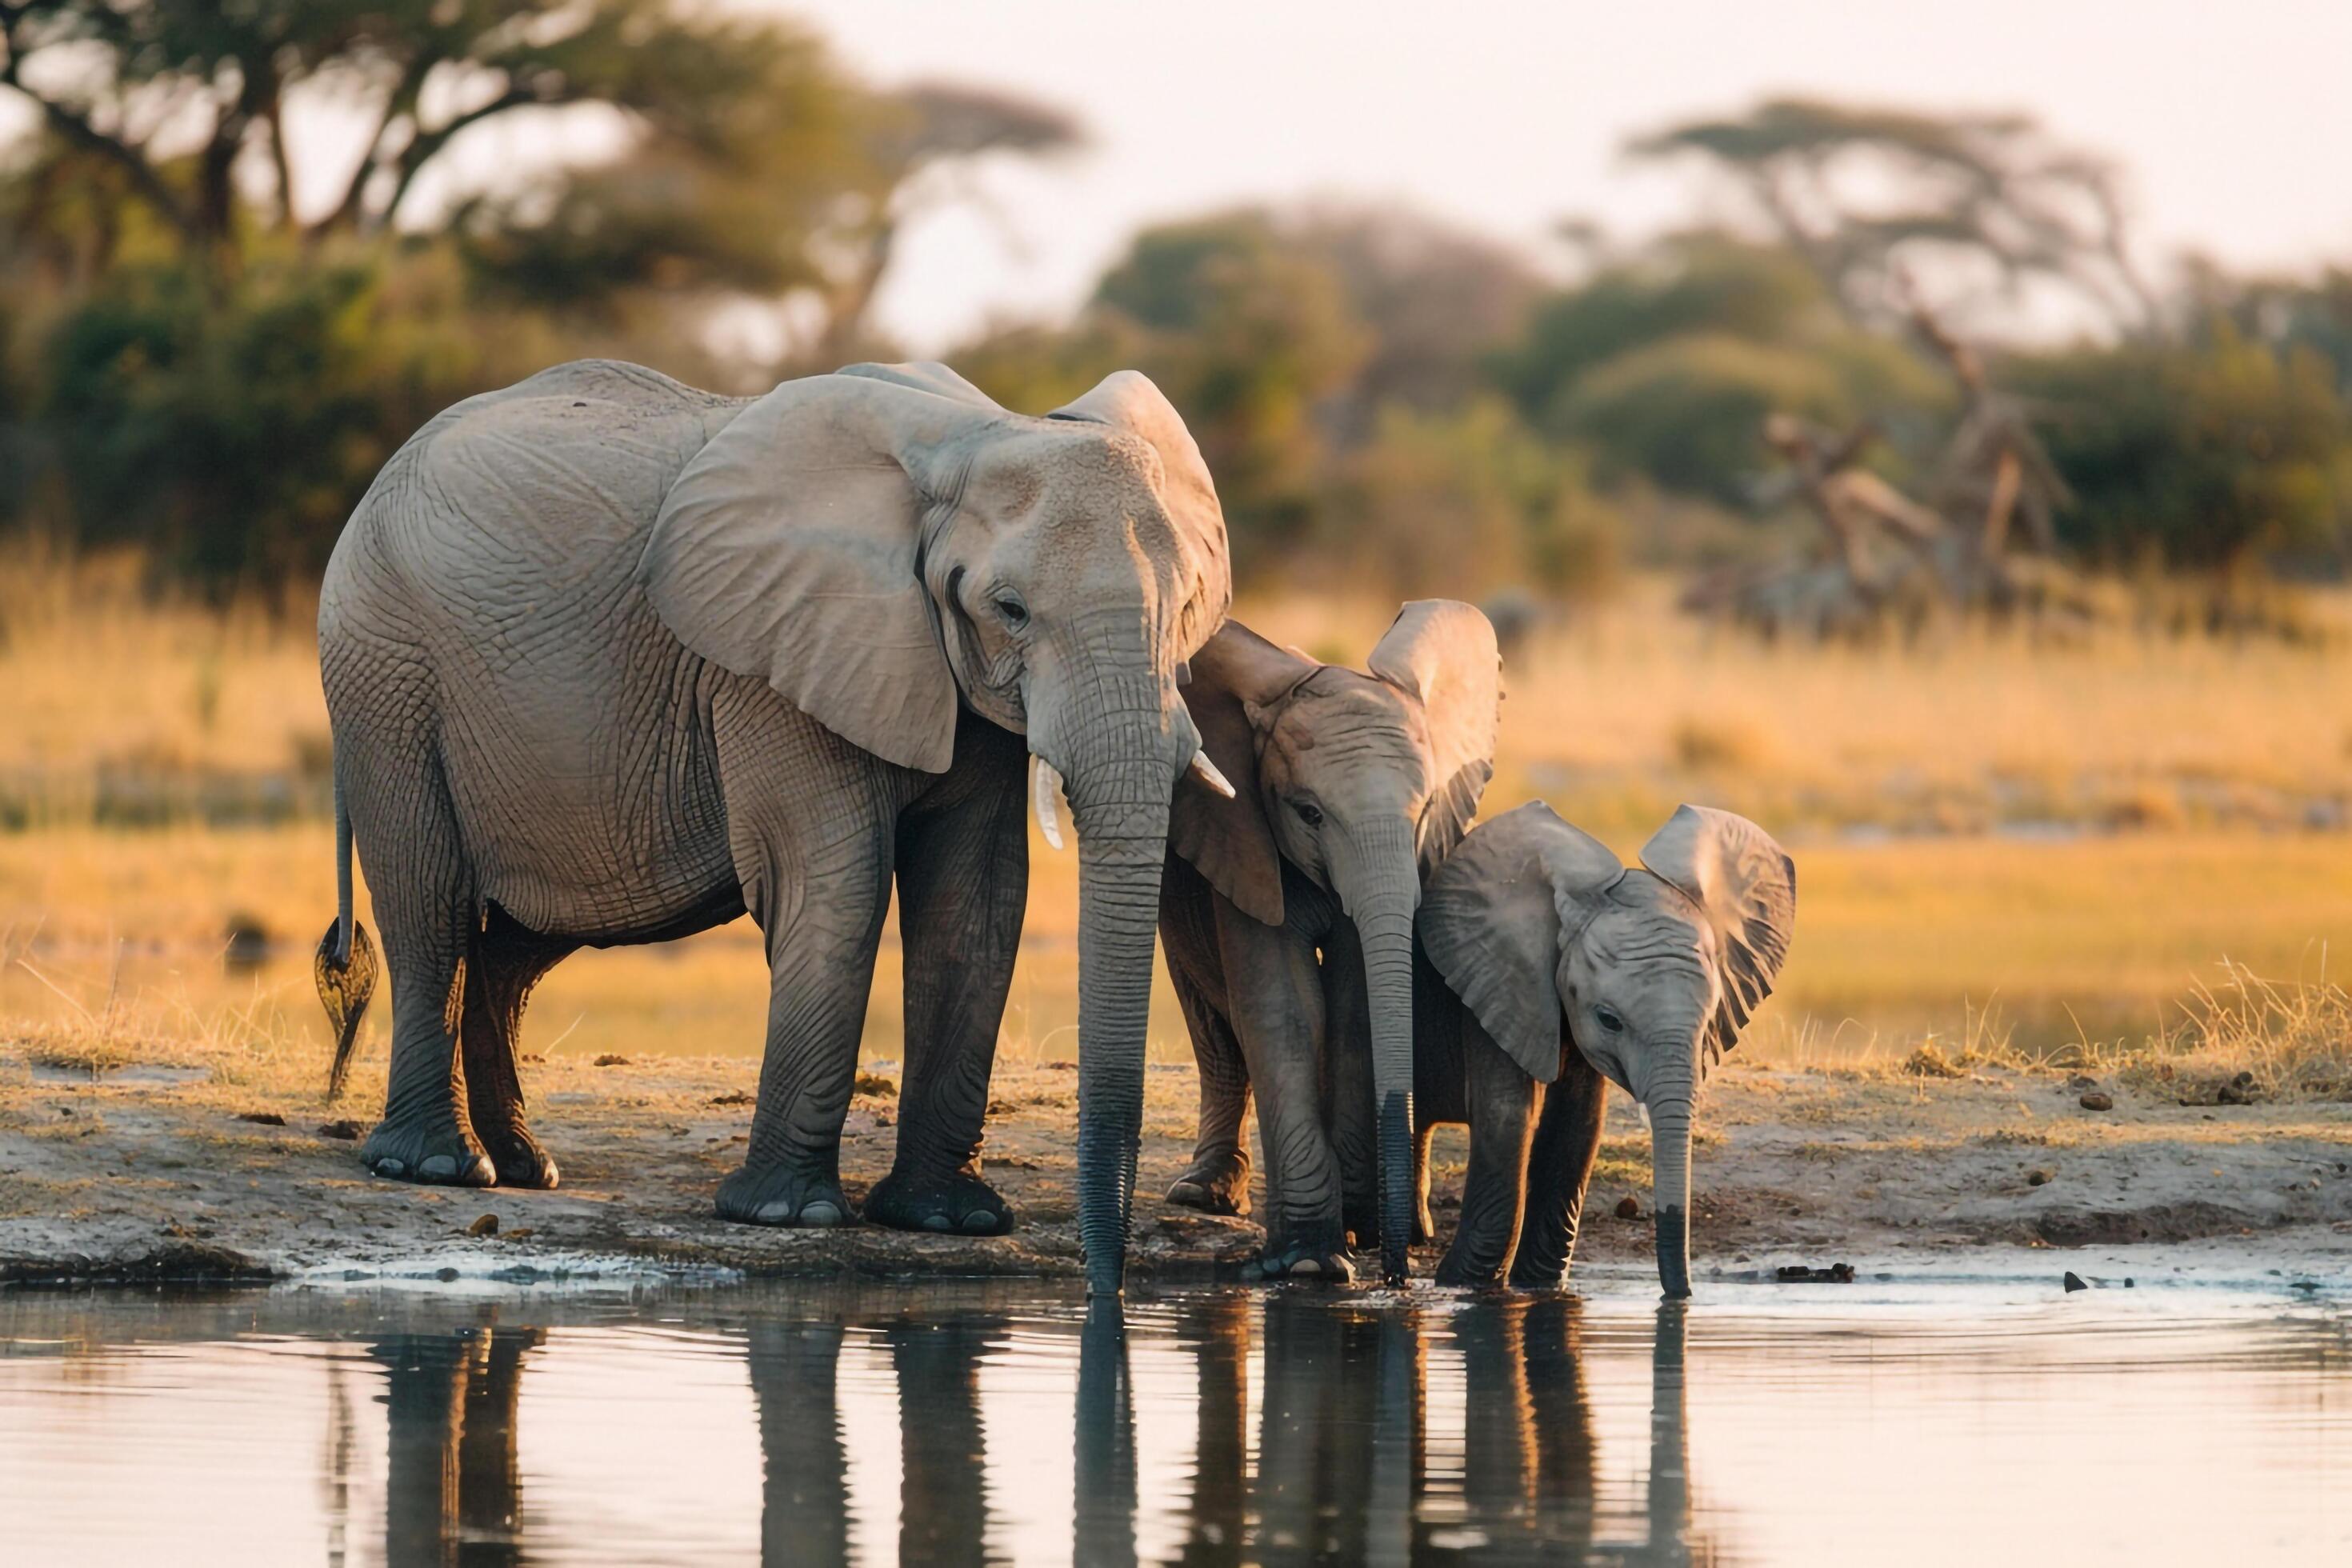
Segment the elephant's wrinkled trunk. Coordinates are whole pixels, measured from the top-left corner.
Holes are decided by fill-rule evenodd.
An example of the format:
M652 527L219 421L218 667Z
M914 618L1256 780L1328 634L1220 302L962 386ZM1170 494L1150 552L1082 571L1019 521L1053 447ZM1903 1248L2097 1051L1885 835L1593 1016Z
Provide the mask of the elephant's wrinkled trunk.
M1359 830L1345 859L1334 865L1334 881L1358 930L1363 960L1371 1036L1372 1077L1381 1198L1381 1263L1384 1283L1401 1286L1408 1274L1410 1240L1415 1214L1412 1100L1414 1073L1413 983L1414 918L1420 893L1418 862L1410 827L1402 822Z
M1077 1180L1080 1233L1090 1295L1116 1295L1121 1290L1140 1130L1155 936L1175 764L1157 731L1118 762L1079 761L1069 776L1079 856L1079 1108Z
M1691 1188L1691 1102L1686 1089L1676 1097L1657 1097L1647 1103L1652 1132L1656 1259L1664 1296L1672 1300L1691 1296L1688 1244L1688 1215Z

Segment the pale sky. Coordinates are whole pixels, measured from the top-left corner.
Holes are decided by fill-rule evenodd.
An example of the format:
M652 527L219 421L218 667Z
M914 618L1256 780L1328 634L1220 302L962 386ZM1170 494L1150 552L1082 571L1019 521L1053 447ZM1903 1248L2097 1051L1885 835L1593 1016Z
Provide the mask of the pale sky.
M1093 147L1055 168L996 171L990 183L1018 244L977 216L943 219L912 234L880 308L881 322L919 353L940 350L991 319L1048 316L1068 310L1139 224L1246 200L1323 196L1394 199L1533 247L1561 215L1592 216L1625 238L1692 216L1697 176L1628 167L1616 153L1625 136L1684 116L1732 110L1769 93L1798 92L1937 109L2031 110L2065 140L2124 162L2151 262L2192 247L2242 267L2307 267L2325 256L2352 260L2352 0L1987 0L1936 7L1889 0L1396 4L1364 0L735 0L807 19L833 41L842 60L881 85L940 77L1012 89L1076 111L1092 130Z

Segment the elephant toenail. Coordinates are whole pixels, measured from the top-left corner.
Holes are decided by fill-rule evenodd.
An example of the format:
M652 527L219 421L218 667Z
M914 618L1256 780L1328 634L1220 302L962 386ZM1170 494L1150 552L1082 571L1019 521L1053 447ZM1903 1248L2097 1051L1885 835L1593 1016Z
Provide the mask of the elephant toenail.
M953 1227L950 1217L942 1214L934 1214L925 1217L923 1224L925 1229L935 1231L947 1231Z
M454 1155L437 1154L425 1158L419 1164L417 1173L427 1180L443 1180L457 1175L458 1166Z
M801 1212L800 1218L803 1225L821 1227L835 1226L842 1222L843 1215L841 1209L831 1202L820 1200L808 1204Z
M384 1177L397 1179L406 1175L406 1166L403 1161L394 1158L387 1158L378 1161L375 1166L376 1173Z
M981 1234L990 1232L995 1229L998 1224L998 1216L992 1212L982 1210L967 1215L963 1222L963 1229L969 1233Z
M1318 1260L1312 1258L1304 1258L1291 1266L1290 1272L1295 1275L1320 1275L1323 1271L1322 1265Z
M762 1205L755 1211L754 1217L758 1223L776 1225L789 1222L793 1217L793 1207L788 1201L779 1200Z

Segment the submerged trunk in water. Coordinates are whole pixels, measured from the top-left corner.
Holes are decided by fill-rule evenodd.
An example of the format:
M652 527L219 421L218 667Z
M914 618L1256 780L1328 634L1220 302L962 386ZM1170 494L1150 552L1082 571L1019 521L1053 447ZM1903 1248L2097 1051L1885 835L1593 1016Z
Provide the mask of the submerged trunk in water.
M1654 1191L1656 1258L1663 1294L1673 1300L1690 1297L1688 1217L1691 1186L1691 1106L1687 1098L1662 1100L1649 1107L1653 1144Z

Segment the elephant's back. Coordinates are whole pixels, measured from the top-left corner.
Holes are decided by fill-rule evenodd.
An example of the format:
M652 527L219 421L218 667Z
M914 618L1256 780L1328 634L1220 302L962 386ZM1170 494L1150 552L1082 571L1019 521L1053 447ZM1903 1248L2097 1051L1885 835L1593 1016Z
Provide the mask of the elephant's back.
M684 467L743 404L689 387L643 367L608 361L583 361L554 367L515 384L456 405L426 424L389 461L359 505L337 546L327 585L330 601L366 579L380 592L399 588L415 609L522 574L554 591L583 587L618 570L625 579L669 488Z

